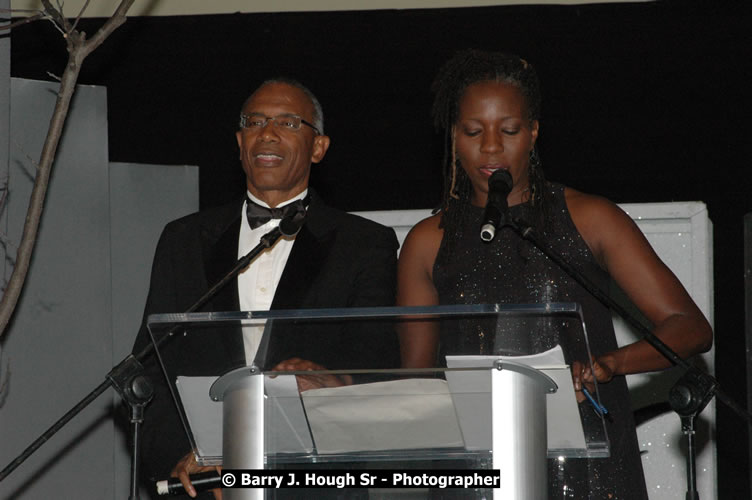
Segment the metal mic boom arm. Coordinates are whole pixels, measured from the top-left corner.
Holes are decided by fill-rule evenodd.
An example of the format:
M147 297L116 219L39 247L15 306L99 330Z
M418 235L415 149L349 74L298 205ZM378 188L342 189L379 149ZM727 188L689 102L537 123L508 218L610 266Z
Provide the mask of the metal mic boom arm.
M0 482L8 476L56 433L110 387L114 387L127 402L132 398L130 393L135 392L138 397L143 396L144 387L138 379L143 371L143 367L140 362L144 360L155 351L154 343L149 343L136 355L128 355L105 376L105 380L66 413L32 443L0 472ZM237 261L234 267L217 283L213 286L188 309L186 313L194 312L204 305L224 286L240 272L247 267L259 253L273 246L281 236L294 236L302 226L305 217L286 217L280 221L280 225L261 237L261 242L247 254ZM137 498L136 463L136 456L132 463L131 498ZM168 334L160 339L159 344L162 344L172 336ZM134 442L138 442L138 438L134 436Z
M748 423L752 423L752 415L720 390L719 384L713 377L687 362L661 340L633 314L603 291L586 276L573 267L557 252L546 243L540 240L532 227L520 218L512 218L505 223L512 228L523 238L531 242L547 257L587 290L591 294L608 307L615 311L631 326L636 329L649 344L674 365L681 367L686 371L669 392L669 402L673 408L681 417L683 433L687 436L688 449L687 462L687 480L688 486L687 499L698 499L696 488L694 438L694 419L715 396Z

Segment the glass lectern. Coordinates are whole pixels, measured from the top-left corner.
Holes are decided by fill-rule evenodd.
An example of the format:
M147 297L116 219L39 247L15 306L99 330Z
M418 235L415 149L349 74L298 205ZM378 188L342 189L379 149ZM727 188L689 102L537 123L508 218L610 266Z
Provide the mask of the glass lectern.
M580 306L571 302L528 305L474 305L173 314L149 316L148 325L159 359L198 462L205 465L222 464L225 469L266 469L304 467L314 464L333 464L337 467L373 467L428 468L447 461L500 471L501 487L494 489L494 498L515 499L546 498L546 457L606 457L610 453L603 417L588 400L578 403L572 384L570 368L573 362L590 363L590 354ZM341 352L342 346L326 344L335 330L356 346L366 338L390 338L412 330L416 324L445 340L472 330L495 336L493 353L443 353L434 369L402 369L396 366L370 366L352 352L325 369L309 371L275 371L281 344L317 343L331 353ZM263 489L225 489L225 499L263 498ZM215 354L197 363L203 352ZM598 401L597 387L592 396Z

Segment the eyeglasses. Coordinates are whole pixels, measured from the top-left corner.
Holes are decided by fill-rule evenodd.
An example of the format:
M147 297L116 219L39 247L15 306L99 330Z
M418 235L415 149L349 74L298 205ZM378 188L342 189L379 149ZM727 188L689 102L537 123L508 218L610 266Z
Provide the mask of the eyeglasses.
M313 129L317 135L321 135L320 131L312 124L297 115L289 114L284 114L273 117L269 117L259 113L253 113L249 114L241 114L239 124L240 128L254 130L263 130L270 121L277 127L287 130L296 131L300 129L301 125L305 125Z

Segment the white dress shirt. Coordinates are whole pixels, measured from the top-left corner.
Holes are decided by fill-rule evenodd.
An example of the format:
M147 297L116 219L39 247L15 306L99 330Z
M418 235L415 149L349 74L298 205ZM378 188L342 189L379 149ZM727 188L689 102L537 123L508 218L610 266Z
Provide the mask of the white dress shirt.
M239 302L241 311L250 311L269 310L278 284L293 246L294 237L282 237L270 248L266 249L258 255L247 268L238 275L238 288ZM279 225L280 219L272 219L256 229L251 229L246 216L246 201L243 205L242 210L238 249L238 258L243 257L256 246L260 243L261 237ZM262 327L243 327L243 335L246 363L251 364L258 348L263 331ZM279 205L281 207L299 199L303 199L307 193L307 189L299 195ZM269 207L269 205L255 197L250 192L246 193L250 199L262 206Z

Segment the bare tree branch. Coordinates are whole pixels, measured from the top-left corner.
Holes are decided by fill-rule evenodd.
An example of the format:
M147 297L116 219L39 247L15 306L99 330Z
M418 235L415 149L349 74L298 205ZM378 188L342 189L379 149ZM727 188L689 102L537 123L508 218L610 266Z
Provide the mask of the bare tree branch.
M6 235L0 233L0 244L4 249L6 254L5 258L9 263L15 264L15 260L17 253L17 247L14 242L9 239ZM7 282L3 284L3 290L7 286Z
M22 168L23 173L27 175L29 179L33 182L36 177L39 166L36 161L19 142L12 138L11 139L11 143L25 156L28 163L22 162L17 162ZM6 178L3 183L2 189L7 191L9 186L8 180ZM0 204L0 208L4 205Z
M10 379L10 361L6 361L3 365L3 353L0 345L0 368L4 368L0 372L0 408L4 407L5 400L8 393L8 386Z
M25 221L22 238L18 248L16 263L0 303L0 339L4 333L17 304L29 267L35 243L49 180L57 149L83 60L105 40L114 30L125 22L128 9L132 6L134 0L121 0L115 12L88 42L85 33L70 29L65 36L69 55L67 64L61 79L57 100L41 155ZM42 0L46 15L51 17L60 28L72 28L61 12L55 9L49 0Z
M100 45L101 45L108 36L116 29L125 22L127 18L126 16L127 12L135 0L122 0L115 12L95 34L92 38L85 43L85 49L86 51L82 57L82 60Z
M33 11L39 13L25 18L5 25L0 26L0 31L7 30L11 30L16 27L25 24L38 20L44 17L44 13L37 11ZM2 11L6 11L3 8Z
M67 20L64 16L62 12L62 8L57 1L58 8L53 7L52 3L48 0L41 0L44 7L45 12L59 28L59 29L65 33L70 33L70 25Z
M87 8L90 2L90 0L86 0L80 11L73 24L73 29L75 30L83 14Z
M43 14L43 11L38 9L17 9L13 8L9 9L4 8L0 8L0 12L9 13L13 14L14 13L27 13L25 14L34 13L39 13Z

